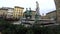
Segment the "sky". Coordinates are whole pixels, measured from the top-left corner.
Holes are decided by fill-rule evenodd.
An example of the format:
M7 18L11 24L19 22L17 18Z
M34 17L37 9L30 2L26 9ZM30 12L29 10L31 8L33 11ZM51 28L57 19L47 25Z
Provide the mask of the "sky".
M10 7L14 8L12 7L17 6L24 7L24 12L26 8L31 8L32 10L36 10L36 1L38 1L40 10L40 14L42 15L44 13L45 14L51 11L57 10L56 9L54 0L0 0L0 7Z

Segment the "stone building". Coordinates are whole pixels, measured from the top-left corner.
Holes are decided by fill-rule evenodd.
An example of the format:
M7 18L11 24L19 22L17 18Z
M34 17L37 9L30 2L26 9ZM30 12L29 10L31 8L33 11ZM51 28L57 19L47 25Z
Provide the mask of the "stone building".
M4 8L0 8L0 17L6 17L8 9Z
M10 19L12 18L12 19L16 20L14 19L18 19L22 17L23 17L23 10L24 8L23 7L15 6L14 8L8 7L4 7L0 8L0 18L1 16L7 19L11 18Z
M56 5L56 9L59 9L60 7L60 0L54 0Z
M23 7L15 6L14 9L13 13L13 17L19 19L17 18L23 17L23 12L24 8Z
M0 8L0 16L4 17L5 18L13 18L13 8L7 7L4 7Z
M60 8L57 12L56 10L51 12L50 12L46 14L47 17L52 18L57 22L55 23L60 23Z
M13 18L13 14L14 8L8 8L7 14L6 18Z

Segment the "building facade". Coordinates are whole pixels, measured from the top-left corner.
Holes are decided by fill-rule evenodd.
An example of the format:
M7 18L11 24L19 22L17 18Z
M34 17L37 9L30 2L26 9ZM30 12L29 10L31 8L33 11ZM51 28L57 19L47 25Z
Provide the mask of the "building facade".
M6 17L8 9L4 8L0 8L0 17Z
M33 11L32 9L32 16L35 16L36 15L36 11Z
M56 11L51 11L53 12L49 12L45 15L49 18L56 18Z
M13 8L7 7L4 7L0 8L0 16L1 14L4 18L5 15L5 18L13 18Z
M60 8L57 12L56 10L51 12L50 12L46 14L47 17L52 18L57 22L55 23L60 23Z
M8 8L8 10L6 18L13 18L13 14L14 8Z
M36 11L33 11L32 9L32 19L35 19Z
M60 22L60 0L54 0L56 5L56 9L58 10L56 10L54 15L56 15L56 21L59 22ZM54 13L54 12L53 11L53 13Z
M59 9L60 7L60 0L54 0L56 5L56 9Z
M12 19L16 18L14 19L18 18L16 19L23 17L23 10L24 8L16 6L14 8L6 7L4 7L0 8L0 17L3 17L7 19L10 18L11 19L12 17Z
M23 7L15 6L14 9L13 13L13 17L18 19L19 18L23 16L23 10L24 8Z

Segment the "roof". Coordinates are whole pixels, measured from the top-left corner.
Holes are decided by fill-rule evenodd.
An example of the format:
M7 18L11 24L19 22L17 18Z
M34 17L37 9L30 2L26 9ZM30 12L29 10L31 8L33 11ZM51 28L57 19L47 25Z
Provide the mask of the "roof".
M7 10L9 9L4 9L0 8L0 10Z
M32 12L36 12L37 11L31 10Z
M41 19L50 19L46 16L40 16Z
M46 13L48 14L52 13L57 11L56 10L50 12Z
M1 8L0 9L0 10L4 10L13 9L15 8L6 7L3 7Z
M24 9L23 7L15 6L15 8L19 8Z

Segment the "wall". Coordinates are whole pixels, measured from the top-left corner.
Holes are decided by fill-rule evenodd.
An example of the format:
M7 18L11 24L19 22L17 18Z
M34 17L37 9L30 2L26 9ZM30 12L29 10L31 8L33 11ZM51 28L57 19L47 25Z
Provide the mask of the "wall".
M21 7L15 6L14 10L13 15L15 18L19 18L23 16L23 9L25 9Z
M60 7L60 0L54 0L56 5L56 8L59 9Z
M54 18L57 23L60 23L60 10L56 10L58 11L53 11L46 14L46 16L50 18Z

